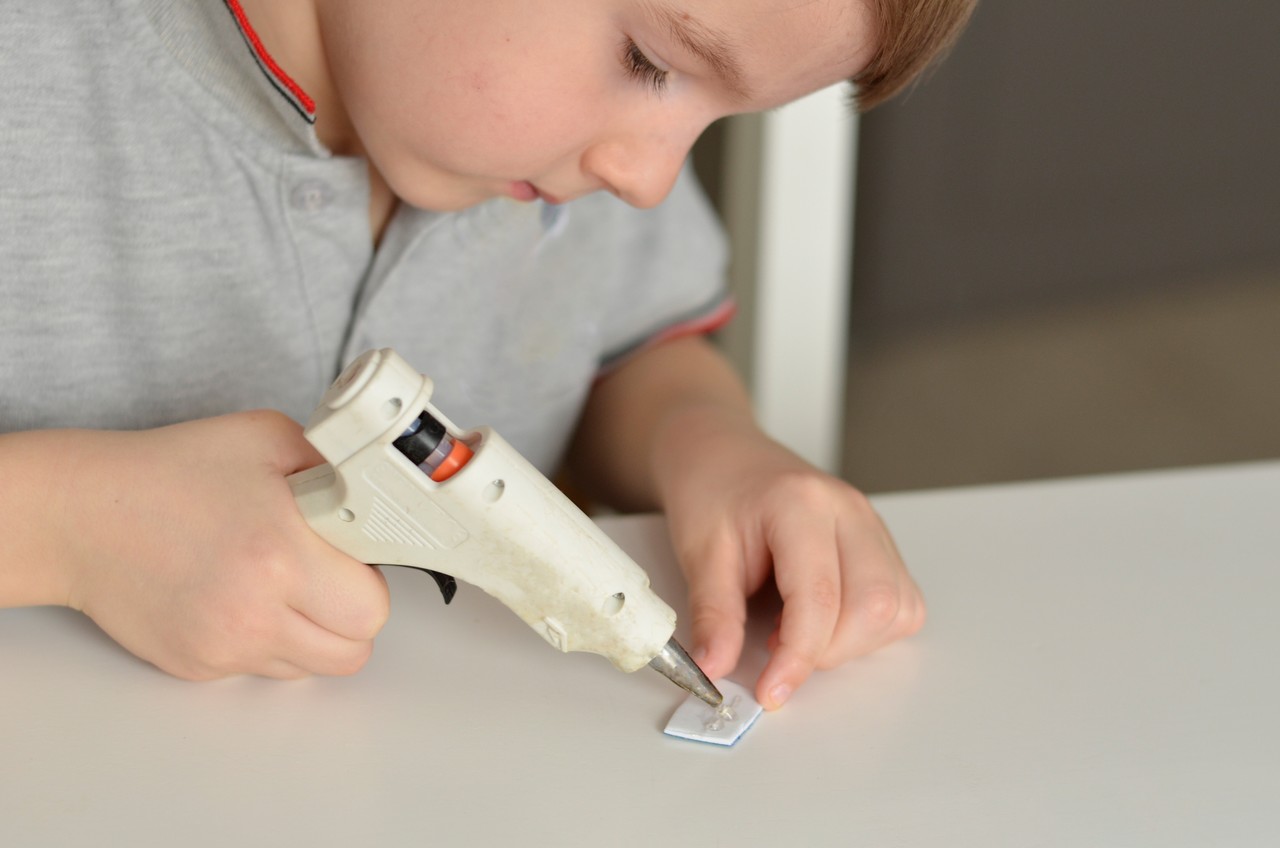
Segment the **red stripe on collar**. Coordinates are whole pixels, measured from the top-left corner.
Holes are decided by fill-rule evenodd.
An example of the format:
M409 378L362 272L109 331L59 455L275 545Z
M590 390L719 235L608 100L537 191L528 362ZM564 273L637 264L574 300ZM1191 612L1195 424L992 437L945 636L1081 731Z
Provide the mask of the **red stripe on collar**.
M307 119L313 121L316 109L315 101L278 64L271 56L248 20L239 0L223 0L232 14L244 37L249 44L259 64L267 74L295 100L295 104L303 110Z

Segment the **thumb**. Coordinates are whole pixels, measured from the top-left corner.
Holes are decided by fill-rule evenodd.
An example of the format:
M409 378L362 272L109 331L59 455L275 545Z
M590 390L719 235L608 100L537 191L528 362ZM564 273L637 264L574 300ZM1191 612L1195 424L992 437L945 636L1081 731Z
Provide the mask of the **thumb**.
M285 476L323 464L325 459L303 435L303 427L283 414L272 410L254 410L238 414L246 426L256 428L272 464L278 472Z

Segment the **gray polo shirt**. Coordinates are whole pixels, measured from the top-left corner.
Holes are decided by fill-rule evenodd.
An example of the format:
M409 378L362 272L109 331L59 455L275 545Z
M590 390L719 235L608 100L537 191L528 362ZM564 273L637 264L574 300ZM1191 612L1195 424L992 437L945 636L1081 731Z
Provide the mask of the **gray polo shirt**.
M369 347L391 346L436 382L435 405L461 426L492 425L545 471L557 464L587 392L603 365L652 339L712 325L726 316L723 238L690 173L659 208L641 212L601 193L559 207L500 199L448 215L400 206L375 252L369 232L367 168L362 160L332 156L317 140L309 107L249 44L227 5L216 0L62 0L10 5L0 21L0 269L0 431L56 427L141 428L254 407L274 407L303 422L341 365Z

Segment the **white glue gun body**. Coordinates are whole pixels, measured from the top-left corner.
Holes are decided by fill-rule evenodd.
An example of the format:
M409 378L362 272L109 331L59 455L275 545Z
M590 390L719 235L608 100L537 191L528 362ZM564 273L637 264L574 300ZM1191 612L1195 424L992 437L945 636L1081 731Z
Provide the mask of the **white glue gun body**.
M347 555L366 563L410 566L430 570L441 581L446 574L484 590L507 606L557 650L598 653L627 673L649 664L709 703L718 703L720 695L672 637L677 615L650 588L648 575L532 465L489 427L461 431L429 402L434 384L390 349L367 351L350 364L326 392L303 433L328 462L288 478L302 514L317 533ZM442 581L446 602L452 594Z

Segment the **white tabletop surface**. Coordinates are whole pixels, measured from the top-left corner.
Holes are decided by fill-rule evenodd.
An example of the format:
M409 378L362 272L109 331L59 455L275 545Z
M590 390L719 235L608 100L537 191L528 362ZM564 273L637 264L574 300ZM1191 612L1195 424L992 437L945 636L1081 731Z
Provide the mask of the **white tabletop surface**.
M446 845L595 846L1280 846L1280 462L1251 465L886 496L876 500L930 602L931 620L919 636L812 679L781 712L764 715L734 749L666 738L660 731L682 695L654 671L623 675L597 656L560 655L484 594L465 585L449 609L425 574L389 568L394 613L366 670L351 678L280 682L244 678L196 685L169 678L126 654L75 612L48 608L0 611L0 846ZM603 522L649 571L659 592L680 610L684 600L658 518ZM750 683L762 665L763 622L735 679Z

